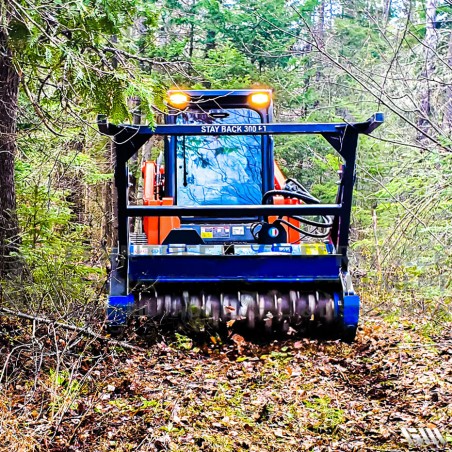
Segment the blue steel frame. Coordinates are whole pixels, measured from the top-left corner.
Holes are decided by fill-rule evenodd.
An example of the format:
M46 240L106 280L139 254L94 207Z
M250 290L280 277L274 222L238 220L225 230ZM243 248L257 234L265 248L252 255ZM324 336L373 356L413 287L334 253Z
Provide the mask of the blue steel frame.
M195 125L159 125L152 129L148 126L118 125L109 124L104 117L98 120L100 132L114 137L114 145L116 153L115 181L118 192L118 242L120 253L128 253L128 217L161 216L212 216L237 218L260 215L266 216L277 215L334 215L334 220L331 236L332 242L343 256L343 269L345 270L355 173L357 143L359 134L369 134L384 122L383 113L377 113L368 120L360 123L316 123L292 124L274 123L264 124L250 130L248 124L237 124L235 130L232 126L213 132L206 131L205 126ZM302 205L278 205L202 206L128 206L128 180L127 161L154 135L176 136L189 135L255 135L257 134L321 134L344 159L343 171L335 204Z
M249 282L287 282L344 281L348 265L347 253L356 161L356 153L359 134L369 134L384 122L383 113L377 113L365 122L353 123L271 123L272 106L259 111L264 123L260 125L241 124L222 126L214 130L202 125L176 125L174 116L167 116L165 125L158 125L153 128L142 125L114 125L107 122L106 117L98 117L98 124L100 132L112 137L116 156L115 179L118 196L118 246L112 257L113 274L111 279L109 309L119 309L119 314L113 314L114 323L123 323L124 311L131 308L135 299L129 292L129 275L136 282L152 282L158 275L159 282L216 282L236 280L245 280ZM182 206L130 206L128 202L128 161L152 136L215 135L264 135L263 150L271 150L266 154L272 156L273 142L271 136L280 134L321 134L341 156L344 162L335 204L301 205ZM237 218L276 215L321 215L334 217L330 238L335 248L335 254L324 256L228 256L223 260L218 256L202 256L209 261L210 270L201 274L193 256L180 256L169 264L164 256L129 256L128 234L130 217L159 216L193 216L198 217ZM219 91L185 91L194 99L203 100L203 109L214 106L224 108L244 107L243 99L253 91L247 90ZM359 312L359 296L344 289L343 298L344 305L343 318L345 328L356 328ZM273 161L263 161L263 168L268 180L264 182L264 191L273 187ZM173 140L166 144L166 169L174 168L174 163L170 158ZM167 185L166 196L174 196L174 183ZM291 267L290 272L279 269ZM220 275L215 269L220 268Z

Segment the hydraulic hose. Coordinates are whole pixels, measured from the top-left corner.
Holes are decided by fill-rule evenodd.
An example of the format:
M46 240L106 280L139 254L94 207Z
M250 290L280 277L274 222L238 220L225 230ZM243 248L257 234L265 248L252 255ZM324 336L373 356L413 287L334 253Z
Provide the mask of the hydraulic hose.
M281 190L270 190L265 193L262 200L262 204L273 204L273 196L282 196L285 198L294 198L302 201L307 204L320 204L320 200L311 195L304 186L294 179L286 179L285 189ZM331 228L333 224L329 217L325 216L321 217L322 221L317 221L298 216L290 216L288 217L306 225L311 226L317 229L327 229ZM285 220L281 216L275 221L284 224L302 234L314 238L327 238L329 234L329 230L323 233L318 233L306 231ZM286 188L293 186L295 187L288 189Z

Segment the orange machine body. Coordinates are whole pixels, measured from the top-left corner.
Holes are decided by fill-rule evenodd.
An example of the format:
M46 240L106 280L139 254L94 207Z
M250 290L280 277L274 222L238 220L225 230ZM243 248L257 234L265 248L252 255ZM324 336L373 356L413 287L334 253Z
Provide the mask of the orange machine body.
M286 178L276 162L274 162L274 182L276 190L282 190L285 184ZM276 205L281 205L288 204L290 205L299 204L303 203L299 200L294 198L286 198L283 196L273 196L273 203ZM294 243L298 242L302 238L300 233L294 229L284 225L288 235L287 235L289 243ZM300 222L292 218L283 217L283 219L298 228L300 228ZM277 219L275 215L274 217L269 217L269 222L271 223Z
M156 162L152 161L146 161L142 167L143 179L143 204L150 206L173 205L173 197L164 197L159 200L158 191L157 176L164 168L157 168ZM180 228L180 221L179 217L143 217L143 223L144 231L146 235L148 244L152 245L161 244L172 229ZM274 166L274 175L275 173L274 183L277 190L283 189L286 178L275 161ZM285 198L282 196L274 196L273 202L277 205L286 204L298 204L302 202L297 199L291 198ZM300 233L291 228L284 226L288 234L288 239L290 243L295 243L301 239ZM284 217L282 218L295 226L300 228L300 222L292 218ZM269 217L270 224L277 219L277 216Z
M154 161L146 161L142 167L143 179L143 205L154 206L173 205L173 197L164 197L159 200L158 191L157 177L160 171ZM179 217L143 217L143 223L144 231L147 237L147 241L149 245L161 244L172 229L180 228L180 221Z

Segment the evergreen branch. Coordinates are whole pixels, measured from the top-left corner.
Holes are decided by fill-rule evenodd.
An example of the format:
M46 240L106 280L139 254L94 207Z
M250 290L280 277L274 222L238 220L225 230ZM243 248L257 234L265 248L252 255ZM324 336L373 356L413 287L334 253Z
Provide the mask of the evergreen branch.
M106 52L110 52L117 56L123 56L129 59L133 59L142 63L146 63L154 65L165 66L173 66L177 64L182 63L187 65L191 65L191 63L187 61L180 60L176 60L171 62L161 62L154 59L130 53L121 49L114 47L105 46L101 48Z
M60 133L53 129L53 127L49 124L42 111L41 108L38 103L34 100L33 96L28 87L26 83L22 79L22 85L24 89L24 91L32 106L34 110L37 115L41 120L44 126L53 134L60 137L64 137L64 135Z

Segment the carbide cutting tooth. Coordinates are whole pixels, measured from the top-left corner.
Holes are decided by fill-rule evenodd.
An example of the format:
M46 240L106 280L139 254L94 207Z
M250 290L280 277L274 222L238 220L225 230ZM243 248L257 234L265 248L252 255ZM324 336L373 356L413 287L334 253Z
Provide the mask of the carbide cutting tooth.
M270 292L269 294L261 295L260 299L261 303L260 315L259 319L264 321L265 330L267 334L271 334L273 327L273 321L276 312L274 300L274 293Z
M310 320L313 321L315 318L316 300L315 294L309 294L308 297L309 315Z
M296 302L295 311L295 315L297 325L302 323L310 317L309 304L308 296L305 294L301 293L299 297Z
M296 312L296 306L297 300L299 297L299 293L298 295L296 291L290 291L289 294L289 298L291 306L291 314L295 314Z
M248 313L248 308L249 300L250 300L249 296L245 296L239 292L240 310L240 316L244 318L246 318Z
M182 301L181 297L177 296L173 296L175 297L172 297L171 310L171 316L174 317L183 317L183 310Z
M183 291L182 296L182 309L181 313L182 317L184 320L188 318L190 309L190 296L188 291Z
M334 300L330 298L327 303L326 306L326 315L325 315L327 324L328 323L333 323L334 319Z
M222 310L222 319L226 321L228 321L230 318L231 304L229 299L229 295L226 294L226 295L222 293L220 297L220 302Z
M258 314L258 319L260 320L264 319L265 314L266 310L266 300L265 295L261 294L262 295L259 295Z
M282 333L288 331L289 323L292 319L291 314L291 310L290 308L291 304L288 293L287 295L282 295L278 299L278 320L280 323Z
M162 317L164 314L165 301L165 297L163 296L158 296L157 299L157 316Z
M172 306L172 297L169 295L165 295L164 300L164 314L169 316L170 314L171 316Z
M275 306L278 320L281 320L283 316L283 312L282 309L283 309L282 305L283 301L282 297L279 297L279 298L275 300Z
M219 298L213 295L208 295L206 301L206 313L207 317L211 318L214 327L218 327L219 322L220 318L220 303Z
M319 293L318 300L318 302L316 312L316 320L318 320L323 323L327 323L327 315L326 311L327 309L327 305L329 301L328 296L324 293Z
M240 298L241 308L241 312L245 311L245 316L247 319L248 328L252 330L256 327L256 303L255 296L248 294L241 294L241 300Z
M235 310L232 314L231 312L231 318L235 320L240 320L241 317L240 312L240 302L238 298L235 298L234 304L235 308Z
M212 306L211 297L212 296L208 295L205 300L205 313L206 317L211 317L212 313Z
M212 318L214 327L217 328L220 320L221 320L221 310L220 301L216 296L212 301Z
M157 316L157 299L158 298L149 296L146 301L146 315L150 317L151 318L153 318Z

